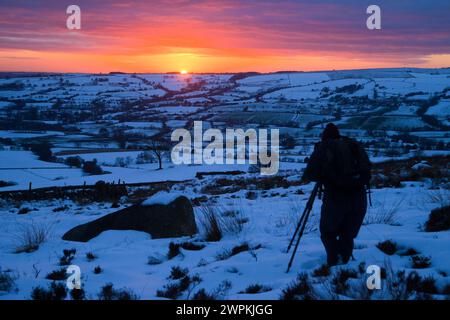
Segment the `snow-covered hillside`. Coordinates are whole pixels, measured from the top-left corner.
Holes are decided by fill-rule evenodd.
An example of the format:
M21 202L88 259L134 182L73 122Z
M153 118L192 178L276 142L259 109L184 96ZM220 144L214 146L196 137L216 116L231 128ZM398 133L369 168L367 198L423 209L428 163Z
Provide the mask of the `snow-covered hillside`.
M82 287L88 299L104 298L110 283L118 296L145 299L179 298L254 299L302 298L331 299L445 299L450 293L450 230L431 231L426 227L431 210L449 206L450 188L448 159L450 154L450 69L406 69L402 68L304 73L300 72L221 74L57 74L3 73L0 78L0 299L28 299L41 297L53 282L65 286L67 264L80 266ZM371 205L355 246L354 259L347 266L325 267L326 258L318 230L321 201L317 199L291 273L285 273L290 254L284 252L314 185L299 182L307 161L327 122L334 122L344 134L360 140L375 164ZM263 176L250 164L176 165L171 161L170 151L174 144L169 138L175 129L182 128L192 131L194 121L202 121L204 129L278 129L280 133L280 167L276 176ZM191 200L199 230L193 237L154 239L148 234L135 231L107 231L85 243L65 241L60 238L71 228L140 202L154 203L153 194L160 191L184 195ZM365 284L368 265L378 265L383 271L382 289L369 291ZM205 229L205 218L212 211L222 227L222 238L211 241Z

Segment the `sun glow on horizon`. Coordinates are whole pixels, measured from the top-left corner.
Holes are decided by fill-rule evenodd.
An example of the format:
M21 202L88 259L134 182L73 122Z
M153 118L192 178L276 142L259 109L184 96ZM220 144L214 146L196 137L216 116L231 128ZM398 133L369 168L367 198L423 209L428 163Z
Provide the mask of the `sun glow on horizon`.
M188 74L188 71L184 69L183 68L180 72L181 75L185 75Z

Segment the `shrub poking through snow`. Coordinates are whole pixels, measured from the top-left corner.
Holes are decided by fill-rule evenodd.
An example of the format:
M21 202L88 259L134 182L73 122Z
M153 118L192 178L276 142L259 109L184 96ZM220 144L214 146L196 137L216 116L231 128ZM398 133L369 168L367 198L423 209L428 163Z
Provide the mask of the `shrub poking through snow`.
M316 295L312 286L306 273L302 273L297 276L296 280L287 286L287 288L283 289L282 294L280 298L282 300L316 300Z
M70 265L75 256L76 252L76 249L64 249L63 251L63 255L60 259L59 264L61 266L66 266Z
M84 300L85 298L85 292L82 288L80 289L73 289L70 291L70 295L73 301L74 300Z
M47 273L46 279L51 280L57 281L58 280L66 280L67 276L66 270L65 268L61 268L57 270L55 270L53 271L48 274Z
M169 260L172 259L180 254L181 254L180 249L180 245L176 244L177 243L170 242L169 245L169 250L167 254L167 257Z
M64 300L67 296L67 292L66 285L61 283L52 282L47 289L40 286L36 287L32 290L31 297L34 300Z
M417 255L420 253L413 248L408 248L406 249L405 249L397 253L401 256L410 256Z
M423 278L416 272L414 271L409 273L405 280L406 286L407 295L410 296L414 293L425 294L427 295L432 294L437 294L438 292L436 285L436 280L433 276L428 276ZM416 298L424 297L420 295Z
M429 294L437 294L438 292L436 285L436 280L435 278L431 276L426 276L428 277L423 278L417 285L415 289L418 292Z
M259 284L251 284L244 290L238 293L245 294L256 294L264 292L267 292L272 290L270 287Z
M386 284L387 290L390 295L390 299L394 300L421 299L432 299L432 294L437 294L438 290L436 286L436 279L430 276L423 278L415 271L406 274L405 270L394 272L391 266L387 265L387 275Z
M356 271L351 269L344 268L340 268L333 277L331 281L331 284L333 289L335 293L340 294L345 294L349 289L348 279L352 278L357 279L358 275Z
M186 268L182 268L178 266L173 266L175 267L172 267L169 279L176 280L180 279L187 276L189 272L190 271Z
M50 230L49 227L43 224L39 224L31 223L32 224L25 225L20 228L20 233L16 237L17 241L17 245L15 251L17 253L30 253L38 250L40 245L46 241L49 235Z
M15 287L15 276L14 278L11 274L11 272L6 271L2 271L0 267L0 292L11 292Z
M379 242L376 246L377 248L384 253L388 255L392 255L396 253L398 249L398 247L396 243L394 241L390 240L385 240L387 241Z
M129 289L124 288L122 289L116 289L114 288L112 283L108 283L102 287L100 292L98 295L99 300L137 300L140 298L134 292Z
M230 250L227 249L220 253L216 255L216 259L220 261L225 260L240 253L248 251L248 252L252 252L253 251L261 248L262 246L259 244L255 246L251 246L246 242L244 242L240 244L235 246Z
M431 264L431 257L420 255L411 256L412 268L417 269L421 269L428 268Z
M386 278L384 282L389 296L388 298L392 300L407 300L411 298L414 294L419 286L422 280L418 273L414 271L406 274L405 270L397 271L395 273L389 261L385 261Z
M206 246L201 244L196 244L192 242L175 243L171 242L169 245L169 251L167 255L167 256L169 260L181 254L180 248L190 251L197 251L201 250Z
M237 255L238 254L242 252L249 251L250 249L250 247L248 243L245 242L232 248L230 255L231 256Z
M203 236L206 241L220 241L223 236L223 230L222 221L220 215L217 213L215 208L211 205L207 204L200 207L201 215L199 220L203 231Z
M429 216L428 220L425 224L425 231L429 232L433 232L449 230L450 228L450 205L446 206L432 210Z
M415 279L413 277L409 279L408 275L409 282L406 281L405 271L399 271L395 273L394 272L390 263L387 267L388 272L387 270L386 286L390 297L389 298L393 300L404 300L408 299L411 294L412 290L411 279Z
M192 296L192 300L216 300L216 298L213 294L206 292L207 291L203 288L199 290Z
M169 278L171 282L165 285L162 290L157 290L156 294L158 297L162 297L170 299L176 299L180 297L184 292L188 291L187 296L189 296L192 291L202 280L198 275L189 275L189 270L178 267L173 267L170 274Z
M183 282L180 281L179 283L170 283L165 285L163 289L157 290L156 295L156 296L165 298L170 299L175 299L179 298L186 288L183 286Z
M317 268L313 271L313 277L326 277L330 275L330 270L328 266L329 265L324 264Z
M91 252L87 252L86 255L87 262L88 261L90 262L95 260L96 258L97 260L97 256Z
M226 280L223 280L214 291L214 295L219 299L221 299L225 297L228 293L228 291L232 288L232 284L230 281Z
M211 292L208 292L203 288L194 293L192 297L192 300L214 300L223 299L228 293L232 286L231 282L227 280L225 280L220 283L216 289Z
M99 274L103 272L102 268L100 266L96 266L93 271L95 275L96 274Z

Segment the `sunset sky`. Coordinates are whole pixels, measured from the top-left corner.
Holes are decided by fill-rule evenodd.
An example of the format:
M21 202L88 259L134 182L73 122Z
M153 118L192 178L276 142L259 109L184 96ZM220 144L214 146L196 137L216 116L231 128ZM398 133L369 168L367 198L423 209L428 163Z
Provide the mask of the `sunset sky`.
M122 1L102 0L40 1L0 0L0 71L97 72L121 71L126 72L162 72L186 70L190 72L218 72L300 70L321 70L390 67L450 67L450 0L420 1L395 0L383 1L348 0L340 1L313 0L309 1L228 0L193 1L175 0ZM366 9L371 3L381 6L382 20L382 30L367 30L366 25ZM72 3L81 7L81 30L71 31L66 28L66 7Z

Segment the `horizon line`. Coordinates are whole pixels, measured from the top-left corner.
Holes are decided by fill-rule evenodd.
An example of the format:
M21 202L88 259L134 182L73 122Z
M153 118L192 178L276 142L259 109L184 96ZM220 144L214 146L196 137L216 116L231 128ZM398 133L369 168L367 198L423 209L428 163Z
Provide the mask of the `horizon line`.
M377 70L396 70L406 69L427 70L431 70L450 69L450 65L446 67L393 67L367 68L331 69L317 70L313 71L291 70L281 70L266 72L257 71L253 70L246 71L226 72L188 72L187 75L194 74L224 74L222 75L231 74L240 74L251 73L264 75L265 74L288 73L312 73L331 72L354 71ZM81 72L59 71L4 71L0 70L0 74L16 73L18 74L22 73L33 74L97 74L101 75L120 74L180 74L180 71L152 72L130 72L120 71L98 72Z

